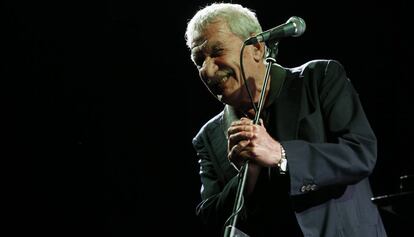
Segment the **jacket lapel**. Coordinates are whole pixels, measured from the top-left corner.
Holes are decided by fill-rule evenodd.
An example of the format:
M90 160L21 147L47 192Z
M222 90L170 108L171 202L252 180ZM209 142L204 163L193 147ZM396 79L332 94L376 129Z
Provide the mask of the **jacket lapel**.
M275 117L276 125L276 129L273 134L275 134L277 139L281 140L281 141L297 139L298 129L298 122L293 121L299 121L301 103L302 89L302 76L297 73L291 72L288 69L284 86L280 95L276 102L275 111L271 114Z
M227 150L227 130L232 122L238 119L234 110L234 109L227 105L226 105L223 112L221 117L219 117L218 124L219 127L216 129L210 130L208 136L210 139L211 151L218 167L218 168L222 170L224 175L224 181L226 182L235 176L238 172L231 164L227 158L228 153Z

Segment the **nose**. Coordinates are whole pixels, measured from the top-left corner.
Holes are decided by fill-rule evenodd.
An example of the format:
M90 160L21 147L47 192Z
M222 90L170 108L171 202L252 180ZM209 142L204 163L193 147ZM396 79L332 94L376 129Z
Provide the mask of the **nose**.
M199 70L199 74L202 80L208 84L210 79L214 77L216 73L219 69L218 65L215 63L214 58L208 57L204 60L202 67Z

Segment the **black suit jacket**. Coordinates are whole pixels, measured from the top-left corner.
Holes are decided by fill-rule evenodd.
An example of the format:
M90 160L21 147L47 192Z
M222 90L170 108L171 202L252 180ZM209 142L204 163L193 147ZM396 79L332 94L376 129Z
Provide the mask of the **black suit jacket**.
M346 75L340 62L329 60L314 60L294 69L289 69L276 66L272 71L272 85L277 81L284 81L280 95L266 108L268 116L269 133L282 144L286 151L288 163L288 173L284 176L279 174L277 169L270 169L270 176L263 174L259 179L253 195L250 200L246 200L246 210L239 216L241 228L253 236L272 236L287 227L283 223L286 210L291 210L304 236L348 236L352 237L387 236L376 206L370 200L372 194L368 178L376 163L376 138L366 118L357 94ZM237 188L237 172L227 159L227 144L226 131L232 121L238 119L230 106L225 106L224 110L204 125L193 141L199 160L202 186L201 193L202 201L197 208L197 212L208 226L221 228L231 213Z

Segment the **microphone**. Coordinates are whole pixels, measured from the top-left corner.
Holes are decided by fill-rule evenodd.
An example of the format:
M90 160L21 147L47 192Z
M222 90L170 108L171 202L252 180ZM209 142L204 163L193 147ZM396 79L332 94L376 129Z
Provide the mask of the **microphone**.
M285 37L294 36L292 37L297 37L303 34L306 28L306 24L304 20L302 18L295 16L293 16L289 18L287 22L283 24L263 32L253 37L248 38L244 43L246 45L257 44L255 43L263 42L271 40L276 40Z

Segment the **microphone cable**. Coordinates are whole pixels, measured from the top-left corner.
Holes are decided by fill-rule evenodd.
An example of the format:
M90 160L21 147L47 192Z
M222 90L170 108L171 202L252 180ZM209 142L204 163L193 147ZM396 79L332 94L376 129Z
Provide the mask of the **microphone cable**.
M240 56L240 65L242 77L243 80L247 91L253 108L256 114L258 112L257 109L256 104L255 106L251 91L247 83L247 80L245 74L243 63L243 55L244 49L246 45L244 42L243 45L241 49Z

